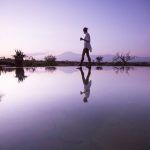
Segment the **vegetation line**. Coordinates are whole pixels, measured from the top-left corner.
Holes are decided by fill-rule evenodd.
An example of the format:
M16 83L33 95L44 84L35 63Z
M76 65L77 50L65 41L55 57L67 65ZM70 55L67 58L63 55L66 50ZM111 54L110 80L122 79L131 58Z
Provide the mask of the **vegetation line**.
M28 56L24 54L21 50L17 49L15 51L15 55L11 55L14 57L12 58L10 58L0 57L0 68L2 68L4 66L21 67L34 67L51 66L76 66L80 63L77 61L61 61L57 60L55 56L51 55L44 57L44 60L37 60L31 56ZM150 62L130 62L137 57L133 56L131 56L129 52L125 54L119 54L118 52L112 60L112 62L104 62L103 60L103 56L100 56L96 57L96 60L92 60L94 61L90 64L93 66L150 66ZM84 62L83 65L84 66L85 66L89 64L86 62Z

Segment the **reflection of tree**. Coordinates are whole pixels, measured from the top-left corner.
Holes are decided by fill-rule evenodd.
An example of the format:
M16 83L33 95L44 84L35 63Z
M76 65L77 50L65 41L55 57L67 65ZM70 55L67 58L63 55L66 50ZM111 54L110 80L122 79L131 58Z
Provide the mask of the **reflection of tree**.
M36 70L36 68L34 67L27 67L26 70L30 72L35 72Z
M100 66L96 67L96 70L102 70L104 69Z
M0 75L1 73L1 72L8 73L6 72L11 72L15 70L15 68L3 67L5 68L1 67L0 70Z
M27 76L24 75L24 69L22 68L16 68L16 73L15 71L16 75L17 79L18 77L18 82L20 82L24 81Z
M18 82L22 82L27 76L25 76L24 72L24 68L20 67L22 68L15 68L3 67L5 68L1 68L0 71L0 76L2 71L3 72L5 73L15 71L16 77L18 78Z
M52 73L56 70L56 67L45 67L45 70Z
M123 73L129 74L130 69L131 70L134 70L134 67L130 66L116 66L113 68L116 74Z

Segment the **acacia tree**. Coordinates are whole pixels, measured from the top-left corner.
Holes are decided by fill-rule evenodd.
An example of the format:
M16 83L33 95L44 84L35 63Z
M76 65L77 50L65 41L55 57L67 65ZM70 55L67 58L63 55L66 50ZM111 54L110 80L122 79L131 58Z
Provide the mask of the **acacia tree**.
M128 64L126 63L128 62L136 58L134 57L136 56L132 56L131 57L130 52L129 52L125 54L121 53L123 54L118 53L117 52L115 57L114 55L113 62L118 63L122 63L124 65Z

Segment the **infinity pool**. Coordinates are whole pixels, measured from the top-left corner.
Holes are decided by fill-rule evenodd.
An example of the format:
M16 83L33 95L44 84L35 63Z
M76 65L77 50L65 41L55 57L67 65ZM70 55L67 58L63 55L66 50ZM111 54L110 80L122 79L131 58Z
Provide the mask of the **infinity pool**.
M0 150L149 150L150 148L150 68L144 67L97 67L78 69L74 67L48 67L46 68L6 68L0 71Z

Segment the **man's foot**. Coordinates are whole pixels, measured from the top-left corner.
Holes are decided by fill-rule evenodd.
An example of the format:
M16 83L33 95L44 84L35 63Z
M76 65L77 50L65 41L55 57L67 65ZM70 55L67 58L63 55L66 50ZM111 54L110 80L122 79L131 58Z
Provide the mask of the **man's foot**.
M78 66L82 67L82 63L79 63Z

